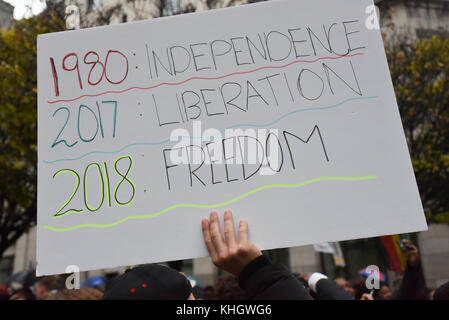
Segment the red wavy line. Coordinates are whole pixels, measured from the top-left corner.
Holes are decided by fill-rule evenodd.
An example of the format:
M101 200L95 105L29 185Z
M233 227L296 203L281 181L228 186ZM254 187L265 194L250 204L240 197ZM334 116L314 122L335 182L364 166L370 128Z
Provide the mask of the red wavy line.
M148 87L142 87L134 86L126 89L115 91L106 91L101 93L95 94L86 94L73 99L48 101L51 104L59 102L69 102L77 100L84 97L94 97L110 93L122 93L134 89L147 90L156 88L163 85L180 85L192 80L217 80L225 78L230 76L237 75L246 74L258 71L264 69L275 69L284 68L297 63L312 63L316 62L320 60L329 59L338 59L348 57L352 57L360 55L364 55L364 53L355 53L357 54L335 57L323 57L308 61L306 60L297 60L285 65L279 66L268 66L262 67L252 70L240 72L237 72L217 77L192 77L180 82L166 83L168 82L161 83Z

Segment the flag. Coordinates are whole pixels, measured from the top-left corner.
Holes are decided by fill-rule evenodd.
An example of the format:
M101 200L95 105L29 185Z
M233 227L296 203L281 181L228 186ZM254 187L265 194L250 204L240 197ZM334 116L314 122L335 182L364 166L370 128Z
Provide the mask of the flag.
M406 264L406 259L404 254L399 246L398 241L401 239L399 235L392 235L388 236L381 236L380 238L382 245L385 250L388 257L390 268L393 272L400 273L404 272Z

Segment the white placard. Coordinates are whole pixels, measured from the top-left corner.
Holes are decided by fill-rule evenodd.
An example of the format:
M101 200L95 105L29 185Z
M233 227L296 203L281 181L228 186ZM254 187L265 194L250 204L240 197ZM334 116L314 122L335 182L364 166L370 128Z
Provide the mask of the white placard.
M262 249L268 249L424 230L427 227L401 123L380 33L376 26L372 1L352 0L336 1L332 0L292 1L266 2L219 10L82 30L40 35L38 41L38 206L37 273L41 275L63 273L70 264L86 270L207 256L201 233L201 219L214 210L232 209L236 222L244 217L249 223L251 240Z

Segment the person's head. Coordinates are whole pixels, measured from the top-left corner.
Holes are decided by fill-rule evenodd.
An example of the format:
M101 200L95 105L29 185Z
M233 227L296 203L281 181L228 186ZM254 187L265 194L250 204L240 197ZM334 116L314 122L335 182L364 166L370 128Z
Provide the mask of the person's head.
M103 294L100 290L90 287L83 287L79 289L64 289L49 297L45 300L99 300L102 298Z
M206 286L203 290L203 300L213 300L215 296L215 292L214 287L209 285L210 286Z
M447 282L441 286L434 291L433 296L433 300L449 300L449 282Z
M238 281L236 277L230 274L225 274L220 277L215 287L215 299L222 300L246 300L249 298L246 292L239 286Z
M65 281L63 276L59 275L60 276L46 276L38 279L34 286L34 292L37 300L42 299L43 299L49 296L51 290L61 290L65 288Z
M107 288L103 296L102 300L187 300L194 300L195 298L192 292L192 288L190 282L185 276L170 268L162 265L152 264L154 265L144 265L133 268L114 280L112 284Z
M355 296L355 292L352 286L351 287L348 281L347 281L343 278L335 278L334 281L340 286L348 293L352 296L354 297Z

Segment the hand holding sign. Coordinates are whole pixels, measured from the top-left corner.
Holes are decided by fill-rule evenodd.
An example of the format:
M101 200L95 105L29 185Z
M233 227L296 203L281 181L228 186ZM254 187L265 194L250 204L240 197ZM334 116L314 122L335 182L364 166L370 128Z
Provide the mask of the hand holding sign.
M214 210L210 215L210 221L206 218L202 220L202 229L205 243L214 264L218 267L236 276L253 260L262 254L260 250L252 243L248 239L248 225L246 221L242 220L240 221L237 240L234 228L234 222L231 211L227 210L224 214L224 239L221 232L218 214Z

